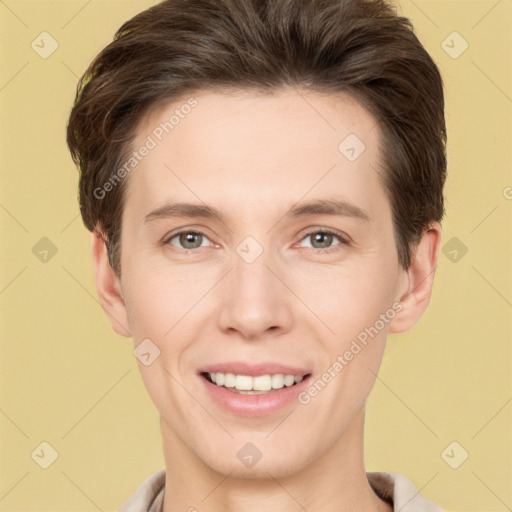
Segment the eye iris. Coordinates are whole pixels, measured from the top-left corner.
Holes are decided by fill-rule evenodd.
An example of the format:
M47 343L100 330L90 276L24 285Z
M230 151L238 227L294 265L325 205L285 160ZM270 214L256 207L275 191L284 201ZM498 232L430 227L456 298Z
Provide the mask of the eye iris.
M332 242L333 235L328 233L318 232L314 234L313 235L313 242L312 244L314 248L326 248L330 246ZM321 244L320 247L314 245L318 242Z
M182 233L179 238L181 245L185 248L190 249L197 248L201 246L202 239L202 235L198 233ZM198 240L200 242L197 244Z

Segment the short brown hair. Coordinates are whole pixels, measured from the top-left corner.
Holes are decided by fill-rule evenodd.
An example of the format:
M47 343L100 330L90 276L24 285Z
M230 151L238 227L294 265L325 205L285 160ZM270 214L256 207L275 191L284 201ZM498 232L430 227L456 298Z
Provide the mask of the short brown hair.
M413 248L431 221L441 221L444 213L443 190L446 174L446 138L443 86L439 70L416 36L409 20L397 14L394 6L384 0L166 0L137 15L122 25L111 43L98 54L79 81L67 128L67 142L73 159L80 169L79 197L81 214L87 229L100 231L106 239L111 265L120 274L120 231L126 177L102 199L96 193L112 176L129 154L137 126L142 117L156 107L193 91L241 89L268 92L288 86L330 93L347 92L361 102L378 121L381 128L381 152L384 171L382 178L392 207L395 239L400 264L406 269L410 265Z

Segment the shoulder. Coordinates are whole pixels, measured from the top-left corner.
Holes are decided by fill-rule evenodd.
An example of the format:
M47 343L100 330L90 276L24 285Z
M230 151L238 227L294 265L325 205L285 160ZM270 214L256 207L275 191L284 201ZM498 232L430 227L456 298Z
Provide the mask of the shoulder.
M162 506L165 483L165 469L161 469L148 477L144 481L136 490L127 502L118 509L118 512L139 512L143 510L150 512L160 512Z
M404 512L445 512L444 510L431 501L421 495L419 491L416 487L405 475L394 472L383 472L367 472L368 481L376 494L384 500L393 504L393 510Z

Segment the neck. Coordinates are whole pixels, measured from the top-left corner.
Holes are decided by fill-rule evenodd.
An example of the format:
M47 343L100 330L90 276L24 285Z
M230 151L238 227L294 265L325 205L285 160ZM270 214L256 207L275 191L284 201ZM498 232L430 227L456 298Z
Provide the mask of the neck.
M364 510L370 512L392 512L392 507L377 496L371 488L366 477L363 459L364 408L356 415L339 440L324 453L317 458L292 471L277 467L269 467L257 478L242 478L218 472L208 466L193 453L163 421L161 422L166 468L165 494L163 512L259 512L263 509L267 512L295 512L302 509L311 512L330 510L344 512Z

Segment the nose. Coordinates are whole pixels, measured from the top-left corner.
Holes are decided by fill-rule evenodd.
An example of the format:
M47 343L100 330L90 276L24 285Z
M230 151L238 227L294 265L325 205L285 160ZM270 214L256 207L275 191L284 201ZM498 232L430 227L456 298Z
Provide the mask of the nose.
M237 333L241 337L248 340L256 340L271 336L277 336L291 330L293 318L291 306L292 295L282 281L286 282L285 276L279 276L280 272L275 262L273 263L265 250L255 261L249 263L237 254L234 254L233 268L223 281L221 293L221 309L218 319L220 329L230 334Z

